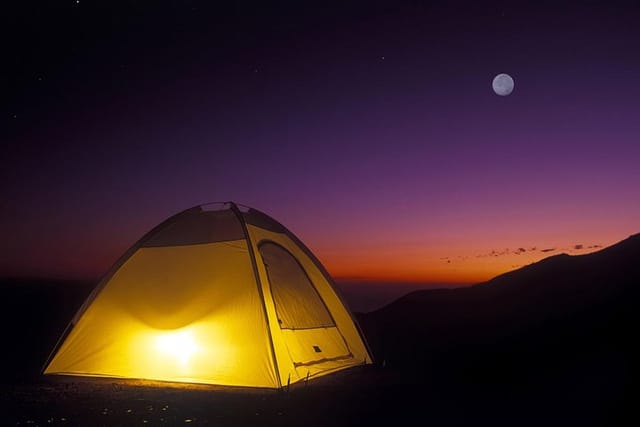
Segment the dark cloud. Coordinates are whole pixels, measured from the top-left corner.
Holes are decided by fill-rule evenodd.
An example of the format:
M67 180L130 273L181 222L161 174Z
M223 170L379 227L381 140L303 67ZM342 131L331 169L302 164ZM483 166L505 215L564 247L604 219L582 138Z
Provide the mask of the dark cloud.
M497 257L513 254L519 255L520 254L519 250L512 250L508 248L503 249L505 250L491 250L491 252L483 254L478 254L475 256L476 258ZM466 259L466 256L465 258L462 259Z
M593 245L587 246L583 244L575 244L568 247L562 247L559 249L558 247L544 248L540 249L536 246L526 248L524 247L518 247L514 249L505 248L504 250L492 250L487 253L481 253L474 256L477 258L499 257L507 255L521 255L526 253L535 252L548 253L560 250L564 251L569 250L576 250L576 251L601 248L601 245ZM458 258L465 259L459 256ZM448 257L442 259L449 259Z
M497 257L507 255L511 253L511 251L507 248L503 249L505 250L500 251L492 250L490 254L490 256Z

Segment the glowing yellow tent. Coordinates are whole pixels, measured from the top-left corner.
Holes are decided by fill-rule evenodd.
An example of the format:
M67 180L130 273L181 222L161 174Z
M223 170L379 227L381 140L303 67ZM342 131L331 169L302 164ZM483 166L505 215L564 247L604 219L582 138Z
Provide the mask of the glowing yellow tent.
M229 202L198 206L179 213L157 226L125 253L93 291L70 323L44 370L45 374L116 377L197 383L274 388L358 365L371 363L370 353L354 319L333 288L330 277L312 253L287 229L264 213Z

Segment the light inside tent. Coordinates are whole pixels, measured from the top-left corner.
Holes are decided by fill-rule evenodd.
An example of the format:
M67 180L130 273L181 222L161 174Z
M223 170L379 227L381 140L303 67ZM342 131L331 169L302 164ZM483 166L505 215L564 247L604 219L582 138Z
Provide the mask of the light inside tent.
M247 364L246 360L238 353L236 347L229 344L231 340L228 330L215 322L198 322L181 328L173 329L161 329L149 328L145 331L131 336L130 345L122 349L123 363L119 368L118 375L157 380L203 383L216 376L223 369L236 369Z
M184 330L175 332L163 333L157 336L155 340L155 347L160 354L165 357L174 360L183 367L188 366L191 358L200 349L192 331Z

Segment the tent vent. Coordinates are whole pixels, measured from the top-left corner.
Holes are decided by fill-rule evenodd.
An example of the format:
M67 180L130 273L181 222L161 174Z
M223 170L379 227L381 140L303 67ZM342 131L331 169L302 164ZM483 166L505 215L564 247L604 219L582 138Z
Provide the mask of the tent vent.
M314 351L318 353L322 352L321 348L319 346L315 345L313 347Z

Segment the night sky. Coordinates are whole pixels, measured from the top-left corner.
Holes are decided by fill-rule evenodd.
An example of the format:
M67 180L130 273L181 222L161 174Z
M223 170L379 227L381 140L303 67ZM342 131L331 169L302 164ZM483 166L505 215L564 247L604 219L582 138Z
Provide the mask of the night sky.
M640 6L611 1L557 2L432 2L228 2L190 1L138 2L73 0L3 4L1 18L3 51L0 72L0 234L0 275L93 278L101 276L126 248L163 219L195 204L230 200L259 209L280 221L305 242L336 278L441 283L473 283L557 253L584 254L640 232ZM506 72L516 81L510 96L497 96L491 89L492 78Z

